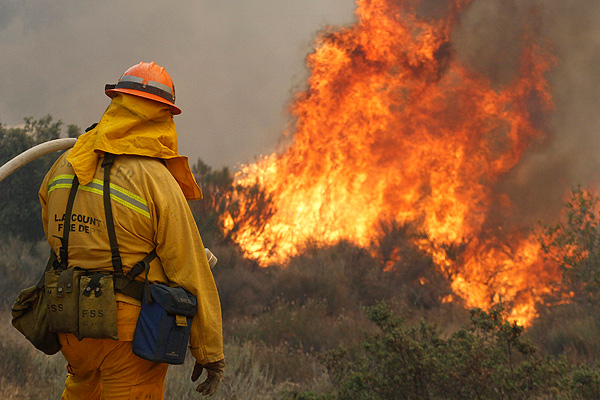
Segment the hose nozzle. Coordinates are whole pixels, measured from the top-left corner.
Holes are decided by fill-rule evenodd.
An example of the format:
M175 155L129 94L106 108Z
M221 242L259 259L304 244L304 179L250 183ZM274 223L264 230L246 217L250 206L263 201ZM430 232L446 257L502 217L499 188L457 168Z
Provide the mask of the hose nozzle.
M207 248L205 248L205 250L209 264L211 269L216 265L218 260L216 256Z

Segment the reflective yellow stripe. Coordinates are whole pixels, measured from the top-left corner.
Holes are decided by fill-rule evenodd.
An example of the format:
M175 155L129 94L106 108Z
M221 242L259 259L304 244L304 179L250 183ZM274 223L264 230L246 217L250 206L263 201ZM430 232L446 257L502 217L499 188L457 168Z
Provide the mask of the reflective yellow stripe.
M52 192L54 189L61 188L68 188L70 189L72 185L70 183L68 184L56 184L51 187L49 187L48 193Z
M131 192L127 191L127 190L112 183L110 185L111 189L117 190L118 191L135 200L147 206L147 202L142 198L138 196Z
M81 190L89 192L100 195L101 197L103 194L103 190L101 189L94 188L87 185L85 186L80 186L80 188Z
M58 175L52 179L49 183L48 188L48 193L52 192L54 189L59 188L69 188L71 187L71 183L74 177L74 175L68 175L62 174L64 175Z
M141 197L115 184L111 183L110 185L111 199L120 204L125 206L134 211L148 218L150 218L148 203ZM49 182L48 193L49 193L58 188L69 189L71 188L74 175L58 175ZM93 179L93 181L84 186L80 186L81 190L103 196L103 181L98 179Z
M130 203L116 196L111 194L111 199L133 210L134 211L139 213L143 215L148 218L150 218L150 216L149 212Z

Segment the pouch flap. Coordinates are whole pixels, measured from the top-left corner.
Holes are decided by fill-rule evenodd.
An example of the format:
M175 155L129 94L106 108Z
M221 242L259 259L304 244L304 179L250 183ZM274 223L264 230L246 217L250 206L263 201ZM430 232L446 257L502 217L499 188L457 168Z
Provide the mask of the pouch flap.
M64 270L60 273L57 284L57 292L56 297L64 297L64 294L73 292L73 277L74 269L70 269Z
M40 301L41 297L41 290L35 286L31 286L21 291L14 303L11 310L13 318L17 318L24 314L31 309Z
M179 315L183 315L187 317L193 317L196 311L197 302L195 296L180 287L171 287L161 284L152 284L150 287L152 300L158 303L169 313Z

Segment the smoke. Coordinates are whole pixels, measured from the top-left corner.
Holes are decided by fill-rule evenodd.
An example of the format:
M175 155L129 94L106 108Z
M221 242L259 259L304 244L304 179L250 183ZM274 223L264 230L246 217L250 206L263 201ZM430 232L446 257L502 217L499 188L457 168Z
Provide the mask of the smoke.
M55 118L84 127L96 122L109 102L102 92L105 83L114 83L125 69L137 62L153 60L165 66L175 80L178 104L184 111L176 119L180 140L181 153L190 156L191 162L200 157L213 166L234 166L275 150L287 123L285 111L294 91L305 79L304 59L318 30L330 25L337 26L353 23L354 0L309 0L301 2L268 0L226 1L184 1L174 4L151 0L141 4L111 0L103 2L82 2L71 0L57 2L0 0L0 88L0 122L9 125L21 124L24 116L41 117L49 113ZM487 76L499 86L510 82L518 73L522 34L527 28L552 44L559 63L549 74L557 111L539 118L552 140L536 144L498 189L508 193L523 216L538 217L543 203L555 209L562 204L564 192L578 183L586 186L600 182L600 158L596 153L600 146L600 75L597 71L600 59L600 3L595 0L473 0L461 14L452 37L452 50L459 60ZM436 19L464 0L401 0L397 2L414 4L421 15Z
M500 183L498 190L508 194L517 211L515 217L521 223L533 222L548 215L557 215L567 191L579 184L586 187L600 184L600 94L600 75L597 70L600 63L600 3L594 0L568 1L514 0L492 1L474 0L462 14L452 37L452 44L458 59L486 76L497 85L505 85L518 75L523 33L533 32L542 45L550 45L558 63L548 75L556 107L554 112L544 115L536 115L540 127L549 135L547 140L534 144L518 166Z
M199 158L218 168L252 161L256 155L272 153L287 122L285 114L290 89L304 76L304 60L316 32L328 25L343 25L353 22L354 0L307 0L303 2L271 0L220 1L204 0L126 2L111 0L101 2L21 0L0 0L0 88L0 122L10 126L22 124L24 116L39 118L49 114L67 124L75 124L85 128L99 119L110 101L103 91L105 83L114 83L127 68L141 61L154 61L164 66L174 79L178 104L184 112L175 118L180 141L180 152L190 157L192 164Z
M15 2L0 2L0 31L9 25L12 20L16 14L18 7L19 3Z

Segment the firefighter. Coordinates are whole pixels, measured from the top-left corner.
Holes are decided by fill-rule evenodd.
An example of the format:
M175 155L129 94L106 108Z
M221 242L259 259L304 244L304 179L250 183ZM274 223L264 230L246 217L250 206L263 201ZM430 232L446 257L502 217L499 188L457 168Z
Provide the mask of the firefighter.
M199 200L202 195L190 170L187 158L179 155L177 137L173 116L182 112L175 104L175 89L169 74L157 64L143 62L128 69L115 85L106 85L105 92L112 100L99 121L79 137L74 147L59 158L46 175L39 192L43 223L48 242L56 254L60 254L64 231L68 228L68 268L77 267L85 271L113 271L114 250L111 246L102 188L104 157L109 154L115 155L110 175L110 188L113 219L117 248L124 274L155 249L157 257L148 264L147 280L151 283L161 283L186 289L197 298L197 309L191 325L189 348L196 362L192 375L195 382L205 369L208 377L195 389L204 395L212 395L217 390L225 369L222 338L222 324L219 297L200 235L186 200ZM116 291L118 339L78 338L74 333L58 333L62 352L68 363L63 399L163 399L165 378L168 364L149 361L132 354L132 341L141 304L140 299ZM79 182L69 219L64 221L71 184L70 178L76 176ZM136 280L145 281L142 273Z

